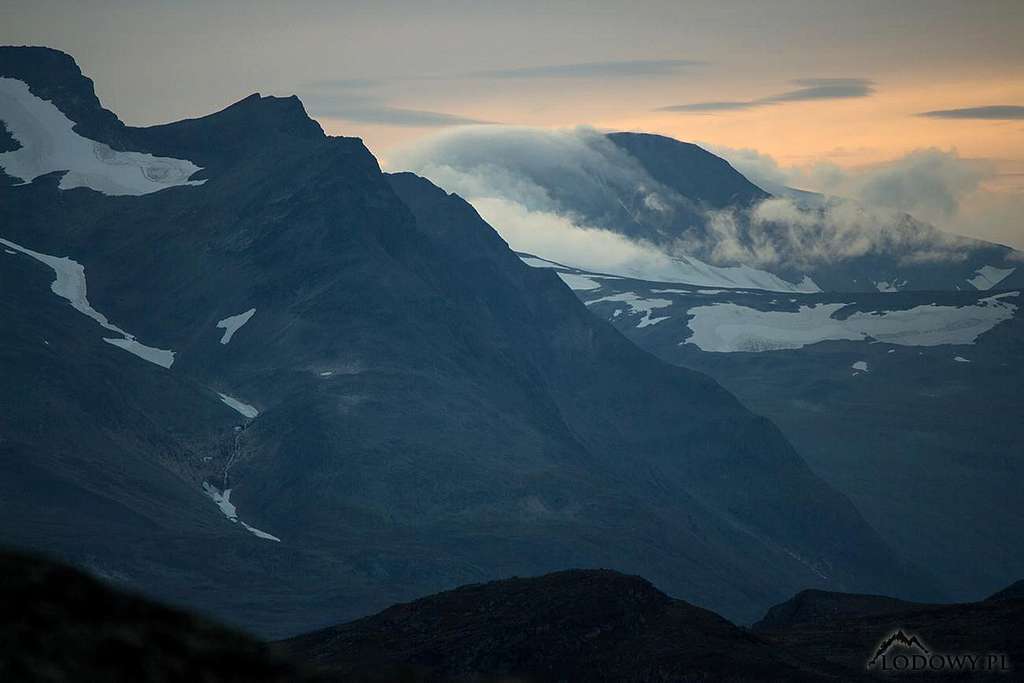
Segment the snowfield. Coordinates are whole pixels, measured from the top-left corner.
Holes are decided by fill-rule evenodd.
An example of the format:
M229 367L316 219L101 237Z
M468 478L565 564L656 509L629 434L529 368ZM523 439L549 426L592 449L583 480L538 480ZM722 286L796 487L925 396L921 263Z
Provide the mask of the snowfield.
M884 281L879 281L874 283L877 291L885 293L894 293L899 291L908 284L907 281L900 281L895 278L892 282Z
M18 79L0 78L0 118L12 136L21 145L19 149L0 154L0 165L7 174L27 183L40 176L57 171L66 171L58 185L62 191L83 186L108 195L144 195L174 186L203 184L206 180L188 181L188 177L202 169L191 161L150 155L146 153L117 151L102 143L83 137L73 130L74 123L51 102L40 98L30 92L28 85Z
M985 291L991 289L1014 272L1015 268L1004 269L996 268L992 266L984 266L975 272L974 277L966 281L977 289Z
M865 340L869 338L888 343L905 346L968 345L1001 322L1012 318L1018 307L1006 300L1020 293L1010 292L979 300L976 304L959 307L954 306L924 305L905 310L853 313L844 319L834 318L834 314L848 305L841 303L801 306L798 311L763 311L731 303L724 303L691 308L689 326L693 334L680 344L694 344L704 351L719 352L758 352L799 348L827 340Z
M225 345L229 343L234 335L243 325L247 323L256 312L256 308L252 308L242 313L222 319L216 325L217 328L225 329L225 331L220 340L220 344Z
M0 243L16 251L31 257L51 268L56 275L50 289L58 296L67 300L74 309L96 321L103 328L121 336L121 338L104 338L104 341L127 351L143 359L169 369L174 362L174 352L147 346L137 341L134 336L117 326L110 323L106 317L91 306L87 298L87 287L84 266L67 257L56 257L31 250L0 237Z

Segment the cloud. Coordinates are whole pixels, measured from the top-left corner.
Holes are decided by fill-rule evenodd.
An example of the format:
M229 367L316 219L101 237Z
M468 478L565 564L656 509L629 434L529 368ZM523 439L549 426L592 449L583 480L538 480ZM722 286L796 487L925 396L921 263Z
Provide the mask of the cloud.
M983 106L943 110L936 110L919 113L918 116L930 118L945 119L1005 120L1024 120L1024 106L1008 105L989 105Z
M888 163L854 169L845 169L827 161L784 168L772 157L753 150L711 146L712 151L727 159L734 167L756 184L775 194L785 194L787 187L814 191L827 196L847 198L864 207L907 213L947 231L1009 245L1019 249L1024 248L1024 197L1020 192L990 190L987 184L999 176L997 166L991 161L961 158L954 150L926 149L916 150Z
M829 79L798 79L791 82L799 88L777 94L752 100L718 101L701 102L661 107L657 111L700 113L743 110L786 103L868 97L874 93L875 89L872 81L860 78L833 78Z
M477 71L468 75L478 78L509 79L589 78L619 78L645 76L669 76L688 68L704 66L707 62L684 59L668 59L666 60L632 60L549 65Z
M303 84L306 87L321 89L360 89L376 87L384 84L385 81L376 79L356 78L350 78L346 79L330 79L309 81Z
M442 112L393 106L383 96L365 92L384 83L369 79L340 79L334 80L309 82L306 86L317 91L302 95L302 99L311 114L316 117L334 118L357 123L367 123L400 127L440 127L464 125L487 124L491 122Z
M464 125L485 125L491 122L440 112L402 108L381 104L373 105L365 104L339 105L310 108L316 116L341 119L352 122L377 124L404 127L438 127Z
M855 202L834 198L815 207L808 207L788 197L776 197L761 201L749 209L716 211L709 214L708 232L699 244L682 243L678 246L687 251L702 248L708 249L707 258L713 262L747 263L763 267L780 266L798 269L818 267L872 254L895 255L903 262L912 263L964 260L967 241L958 236L941 232L930 225L917 222L900 212L872 207Z

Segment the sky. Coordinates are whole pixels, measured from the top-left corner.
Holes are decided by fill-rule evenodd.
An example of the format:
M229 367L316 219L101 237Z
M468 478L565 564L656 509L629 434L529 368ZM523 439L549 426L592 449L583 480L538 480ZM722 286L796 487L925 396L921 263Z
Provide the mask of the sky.
M94 81L101 100L129 124L149 125L212 112L253 92L299 96L328 133L360 136L385 163L393 153L450 126L480 123L556 128L577 126L662 133L774 167L779 178L821 192L831 182L852 188L860 176L902 167L929 150L978 171L961 203L983 207L944 226L1024 248L1024 231L1014 218L1024 206L1024 6L1020 0L906 0L654 2L387 2L192 0L0 0L0 44L44 44L70 52Z

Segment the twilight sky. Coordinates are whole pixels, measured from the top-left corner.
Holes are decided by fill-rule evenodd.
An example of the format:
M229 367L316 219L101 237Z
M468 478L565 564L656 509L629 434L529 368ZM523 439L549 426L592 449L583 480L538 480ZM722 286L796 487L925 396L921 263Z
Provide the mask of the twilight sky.
M209 113L251 93L298 94L329 133L361 136L380 158L448 125L484 122L545 127L577 126L657 132L711 146L732 158L742 154L788 182L823 191L839 174L851 188L859 175L907 165L922 150L936 148L961 167L974 169L971 191L957 201L978 204L976 213L953 212L944 226L1024 248L1024 230L1018 222L1024 199L1024 1L975 0L679 2L402 2L357 2L237 0L0 0L0 44L45 44L69 52L95 81L100 99L129 124L150 124Z

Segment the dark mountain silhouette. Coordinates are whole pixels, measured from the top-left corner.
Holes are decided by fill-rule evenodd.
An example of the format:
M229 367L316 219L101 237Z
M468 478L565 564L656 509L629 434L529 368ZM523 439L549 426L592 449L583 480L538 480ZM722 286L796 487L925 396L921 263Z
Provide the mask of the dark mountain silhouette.
M770 422L751 413L709 377L659 362L590 314L553 273L528 269L466 203L413 176L385 176L359 139L326 137L296 99L252 96L212 115L149 128L126 127L103 110L71 58L52 51L11 49L0 52L0 76L25 80L34 96L47 95L95 144L187 161L201 168L190 182L147 194L110 196L85 187L58 189L59 171L0 189L0 236L19 248L0 254L4 312L0 397L1 540L46 551L114 577L143 592L204 609L261 633L280 636L360 616L395 602L471 581L579 566L608 566L649 576L659 587L749 621L774 601L804 586L928 594L926 578L902 565L844 497L817 478ZM25 252L73 259L85 268L89 304L109 320L106 329L53 293L54 269ZM171 368L148 362L111 343L110 324L134 336L111 341L174 351ZM227 341L225 320L246 318Z

